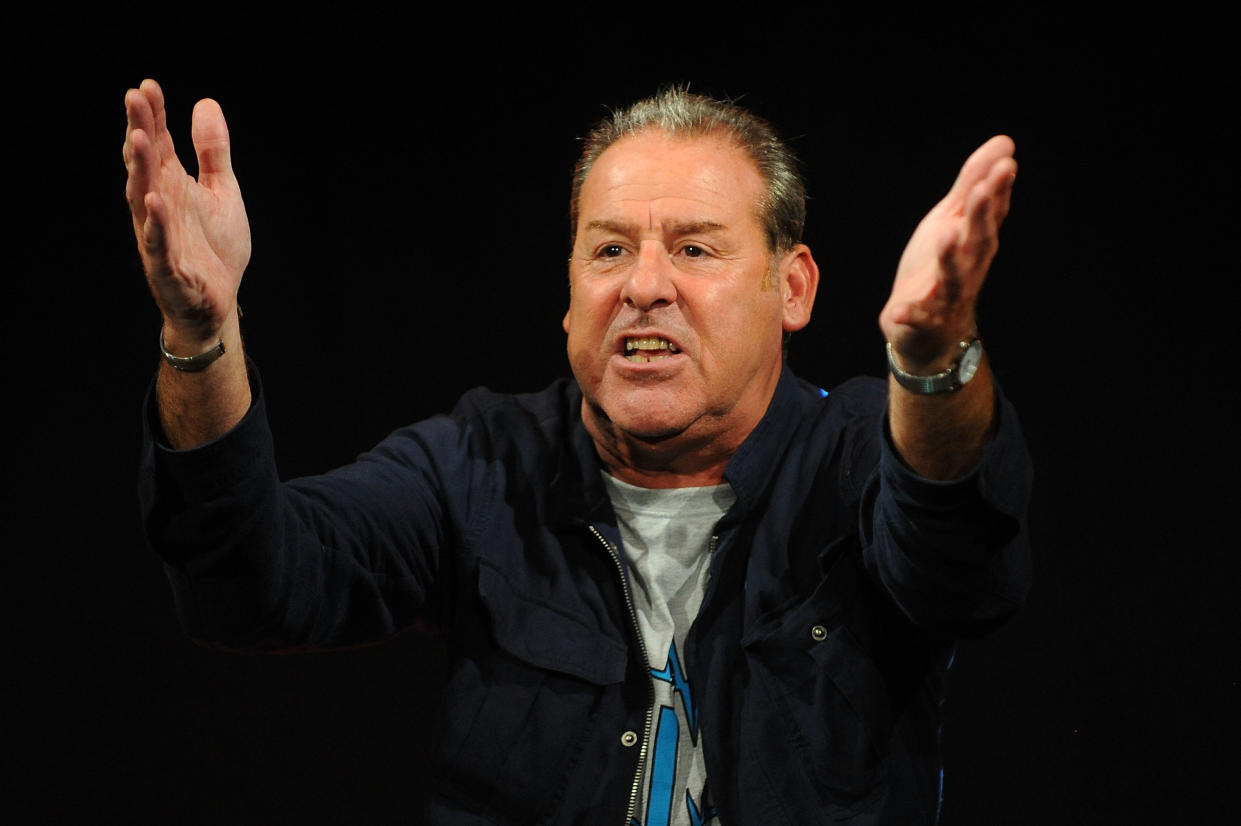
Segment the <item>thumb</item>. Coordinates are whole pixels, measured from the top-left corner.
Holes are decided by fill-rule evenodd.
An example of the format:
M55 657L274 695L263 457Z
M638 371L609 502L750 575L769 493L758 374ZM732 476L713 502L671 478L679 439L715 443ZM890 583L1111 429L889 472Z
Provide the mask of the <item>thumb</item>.
M228 176L232 171L230 145L227 125L221 108L215 100L203 99L195 105L192 116L192 138L198 161L200 182L204 177L223 174Z

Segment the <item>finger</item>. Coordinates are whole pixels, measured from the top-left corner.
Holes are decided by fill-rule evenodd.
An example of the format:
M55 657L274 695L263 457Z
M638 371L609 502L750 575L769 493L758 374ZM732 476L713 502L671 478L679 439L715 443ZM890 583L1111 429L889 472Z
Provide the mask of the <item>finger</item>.
M155 119L151 109L149 98L141 89L130 89L126 94L125 100L127 119L127 137L134 129L141 129L149 135L153 132L155 125Z
M986 178L997 162L1005 158L1012 158L1015 153L1015 144L1011 138L1005 135L997 135L987 141L979 147L968 157L950 191L948 197L966 198L976 184Z
M132 88L126 91L124 102L126 113L126 128L123 146L123 159L127 166L130 162L132 153L131 146L131 137L135 127L134 118L134 114L132 110L131 96L137 94L137 90Z
M1011 197L1017 174L1018 165L1016 161L1010 158L1007 163L1000 165L992 172L998 179L996 186L995 211L997 226L1002 224L1008 213L1011 205Z
M985 270L998 247L998 229L993 208L993 192L986 181L981 181L971 190L966 214L967 224L960 247L960 260L958 265L962 275L981 269Z
M146 195L151 189L155 174L152 147L146 132L140 129L133 129L126 143L128 176L126 184L126 197L137 228L146 221L147 210L145 204Z
M148 144L155 150L154 159L156 165L169 158L176 159L171 137L166 127L162 94L154 81L147 80L137 89L132 89L126 94L128 163L132 161L134 151L131 140L134 132L141 131L146 134Z
M168 215L167 206L162 197L156 192L148 192L144 199L146 217L141 227L141 241L149 275L153 277L162 277L168 273L166 234Z
M954 304L959 301L967 285L963 280L964 273L961 264L962 253L973 254L970 249L971 241L968 231L964 231L954 223L949 223L941 230L937 242L940 270L940 275L927 299L942 304Z
M167 131L165 102L162 89L155 80L148 78L142 81L139 88L145 96L151 109L155 122L155 128L157 132Z
M977 260L988 260L998 245L998 230L1007 212L1011 197L1012 184L1016 174L1016 162L1010 157L1000 157L984 178L971 189L967 202L965 212L968 223L967 237L964 244L965 251Z
M230 143L227 125L221 108L215 100L205 99L199 101L194 107L192 119L192 137L198 160L200 181L208 183L207 179L217 176L231 176L232 171Z
M155 80L148 78L141 83L139 89L146 99L151 113L152 121L150 135L156 146L165 157L175 156L175 149L171 133L167 127L167 115L164 96L161 88Z

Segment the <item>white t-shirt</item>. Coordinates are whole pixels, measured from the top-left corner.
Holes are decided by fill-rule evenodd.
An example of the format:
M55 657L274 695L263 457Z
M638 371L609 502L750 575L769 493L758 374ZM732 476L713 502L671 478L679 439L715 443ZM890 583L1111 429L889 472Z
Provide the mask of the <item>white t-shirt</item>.
M618 522L623 551L628 565L632 599L650 668L656 695L639 804L634 819L639 826L699 826L715 818L703 760L692 678L684 671L683 643L702 601L706 587L715 525L737 498L729 485L667 489L650 489L630 485L602 473Z

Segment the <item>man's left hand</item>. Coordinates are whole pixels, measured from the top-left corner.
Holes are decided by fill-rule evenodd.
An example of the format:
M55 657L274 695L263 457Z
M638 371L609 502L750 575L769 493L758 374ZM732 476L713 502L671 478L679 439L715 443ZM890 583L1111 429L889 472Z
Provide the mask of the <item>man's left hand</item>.
M942 369L955 355L957 342L975 333L975 303L998 246L998 231L1008 211L1017 167L1014 141L1002 135L990 139L968 157L949 193L920 222L901 257L890 298L879 316L880 328L906 370L921 374Z

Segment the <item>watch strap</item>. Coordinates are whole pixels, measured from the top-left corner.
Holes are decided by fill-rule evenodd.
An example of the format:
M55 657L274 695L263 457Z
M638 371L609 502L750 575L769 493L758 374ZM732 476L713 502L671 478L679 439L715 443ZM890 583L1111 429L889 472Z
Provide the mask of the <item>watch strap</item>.
M203 352L189 357L180 357L172 354L165 347L162 328L159 337L159 345L161 353L165 361L176 370L184 372L200 372L226 352L221 338L214 346Z
M889 370L897 382L904 388L914 393L928 395L950 392L960 389L973 375L963 379L960 373L962 359L973 344L981 340L976 336L958 342L958 355L952 364L944 370L931 375L922 376L909 373L900 367L896 360L892 343L888 341L886 347Z

